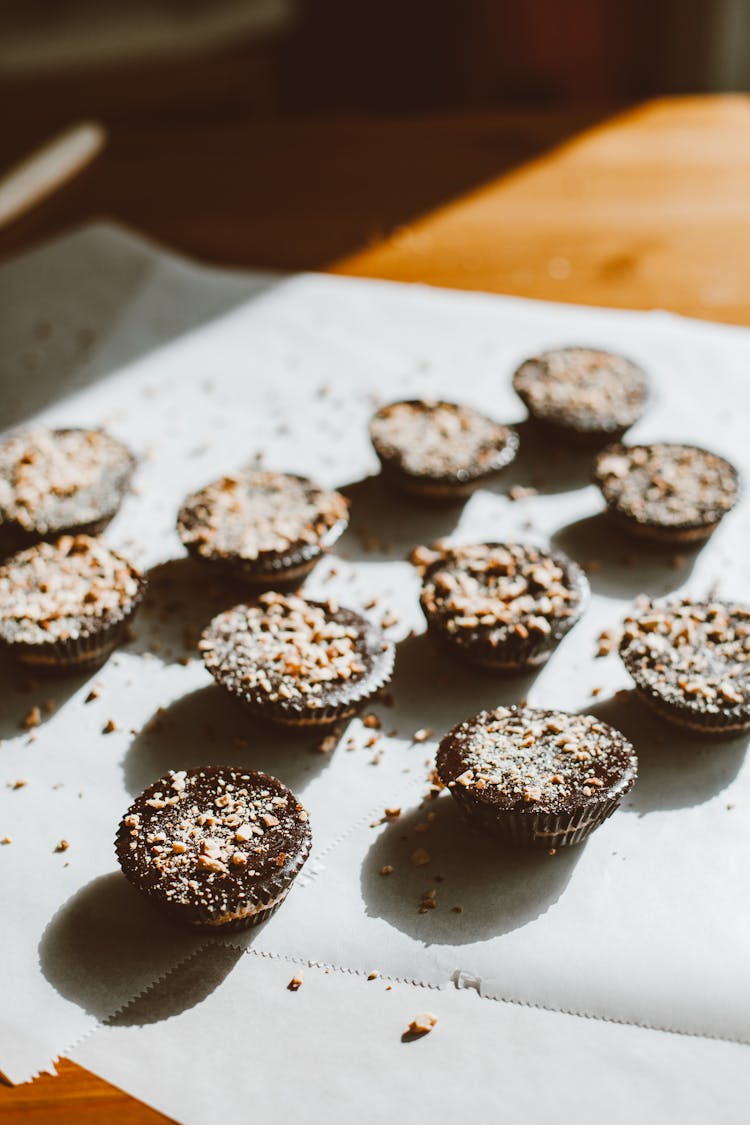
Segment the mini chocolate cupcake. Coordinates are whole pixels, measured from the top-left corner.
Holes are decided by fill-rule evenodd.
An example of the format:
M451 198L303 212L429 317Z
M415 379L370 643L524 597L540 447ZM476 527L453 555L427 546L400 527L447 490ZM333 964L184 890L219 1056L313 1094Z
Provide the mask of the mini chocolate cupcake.
M262 588L274 587L281 583L298 582L311 570L323 552L337 540L348 523L348 502L340 493L323 489L303 477L267 471L244 470L234 475L222 478L187 498L178 515L177 530L188 552L196 558L224 568L234 575Z
M518 448L518 437L514 431L486 417L470 407L439 401L414 400L393 403L378 410L370 424L370 439L381 463L384 479L402 491L417 496L448 500L464 497L513 461Z
M135 801L121 821L115 843L118 860L127 879L155 905L175 921L189 926L230 931L252 927L269 918L280 906L309 855L312 839L307 812L288 788L268 774L232 767L207 767L169 773L149 786Z
M60 537L55 543L41 542L17 554L0 566L0 646L18 660L40 671L82 671L100 665L123 639L145 591L145 579L131 564L96 538L80 535Z
M390 680L394 664L395 648L375 626L351 610L329 603L310 602L296 596L267 593L254 605L240 605L215 617L204 632L199 645L207 668L222 687L248 705L261 718L286 725L303 726L327 724L353 715Z
M127 448L102 430L72 429L36 429L16 434L0 443L0 544L17 550L41 539L51 539L63 534L99 534L116 514L128 489L136 461Z
M602 451L595 461L595 479L607 504L607 511L624 529L641 538L670 547L701 543L708 539L724 516L737 502L739 489L738 474L731 464L717 455L701 448L685 444L655 443L647 445L626 446L615 444Z
M580 567L562 554L543 551L531 545L519 544L481 543L434 550L420 546L412 554L412 562L423 572L421 602L430 634L453 653L470 663L503 673L521 672L542 665L581 615L588 597L588 582Z
M632 746L620 732L593 716L512 706L482 712L452 729L440 743L436 764L439 776L470 821L482 829L523 846L542 846L550 850L581 842L613 813L636 780L638 762Z
M517 369L513 377L513 386L525 404L533 420L543 426L557 437L588 444L595 444L621 437L641 416L647 399L647 380L644 371L629 359L603 350L583 347L568 347L548 351L527 360Z
M637 613L625 619L620 655L641 696L662 717L675 725L709 736L728 737L750 729L750 606L720 601L694 602L689 600L653 602L644 599Z

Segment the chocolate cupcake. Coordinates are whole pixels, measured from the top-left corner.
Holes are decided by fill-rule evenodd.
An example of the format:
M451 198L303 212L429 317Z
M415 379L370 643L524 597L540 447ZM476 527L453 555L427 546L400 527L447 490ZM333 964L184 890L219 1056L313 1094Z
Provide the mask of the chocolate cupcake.
M722 601L693 602L686 599L681 601L651 602L644 600L637 613L626 619L619 650L621 657L641 696L661 717L682 728L717 737L731 736L750 729L750 606Z
M129 562L96 538L80 535L62 537L54 543L41 542L15 555L0 567L0 646L18 660L40 671L82 671L100 665L123 639L145 591L145 579Z
M582 569L562 554L543 551L531 545L484 543L450 547L438 551L421 547L412 552L412 562L423 572L421 602L430 634L453 653L470 663L503 673L521 672L542 665L581 615L588 597L588 583Z
M234 475L222 478L187 498L178 515L177 531L190 554L262 588L276 587L281 583L298 582L311 570L323 552L337 540L348 523L348 502L340 493L323 489L303 477L267 471L244 470Z
M512 706L482 712L452 729L441 741L437 757L437 772L468 819L482 829L520 845L540 846L549 849L580 843L613 813L637 778L637 759L632 746L620 732L593 716Z
M0 443L0 543L4 549L19 549L41 539L51 539L63 534L99 534L116 514L128 489L136 461L127 448L102 430L72 429L36 429L16 434Z
M215 617L204 632L199 645L207 668L222 687L248 705L261 718L286 725L303 726L327 724L353 715L391 679L394 662L394 647L375 626L351 610L329 603L309 602L299 597L267 592L255 605L240 605Z
M309 855L312 840L307 812L288 788L269 774L232 767L207 767L169 773L149 786L134 802L120 823L115 843L118 860L127 879L155 905L175 921L189 926L230 931L254 926L270 917L281 905Z
M723 517L737 502L739 489L738 474L731 464L717 455L701 448L685 444L656 443L647 445L626 446L615 444L602 451L595 461L595 479L606 501L608 514L633 535L669 547L702 543L709 538Z
M647 380L644 371L629 359L604 350L580 347L569 347L548 351L527 360L517 369L513 377L513 385L534 420L557 437L594 445L620 436L641 417L647 398Z
M514 431L486 417L472 408L441 401L412 400L393 403L378 410L371 421L369 430L372 443L381 464L384 479L402 491L416 496L450 500L464 497L514 460L518 447L518 437Z

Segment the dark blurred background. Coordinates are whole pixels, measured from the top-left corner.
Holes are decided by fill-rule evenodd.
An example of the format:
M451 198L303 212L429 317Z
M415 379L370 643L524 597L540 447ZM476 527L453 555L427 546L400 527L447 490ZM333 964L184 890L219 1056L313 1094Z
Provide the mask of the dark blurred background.
M60 73L70 69L123 67L159 57L167 69L200 52L226 52L235 90L258 114L403 113L491 109L510 104L539 106L586 101L627 101L661 93L739 89L746 87L750 68L750 7L745 0L377 0L97 0L1 0L0 72L5 75Z
M88 217L93 205L192 254L216 261L295 268L321 266L631 105L656 95L750 88L750 0L43 0L0 0L0 169L76 118L97 118L111 134L106 156L91 167L84 185L65 189L46 204L44 234ZM39 235L39 214L2 233L0 252L9 252Z

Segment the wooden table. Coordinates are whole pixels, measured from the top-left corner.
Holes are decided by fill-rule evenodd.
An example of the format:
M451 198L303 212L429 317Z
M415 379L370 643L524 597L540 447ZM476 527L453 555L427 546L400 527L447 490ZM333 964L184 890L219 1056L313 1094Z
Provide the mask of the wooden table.
M70 81L52 98L23 98L23 83L15 92L19 110L0 142L0 161L6 163L58 125L95 107L113 132L109 151L76 183L0 236L1 257L95 215L109 214L185 251L215 262L289 268L329 268L338 273L492 291L549 300L635 308L659 307L694 316L750 325L750 97L736 96L659 101L617 116L540 156L540 151L602 118L601 111L521 112L466 119L311 122L247 121L236 104L231 83L217 84L209 68L203 87L190 84L177 93L144 78L125 107L117 84L103 82L94 101L90 83ZM0 1090L0 1125L75 1121L81 1125L144 1125L167 1120L64 1059L57 1078L43 1076L28 1086Z

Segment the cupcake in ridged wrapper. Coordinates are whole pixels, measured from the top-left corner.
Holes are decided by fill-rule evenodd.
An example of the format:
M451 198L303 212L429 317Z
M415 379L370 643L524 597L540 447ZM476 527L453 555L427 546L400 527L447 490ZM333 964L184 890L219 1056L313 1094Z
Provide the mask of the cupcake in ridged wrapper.
M421 606L427 621L429 634L444 648L464 661L503 674L519 673L541 666L579 619L588 598L588 582L581 568L559 552L552 552L524 543L482 543L435 548L419 547L412 552L412 561L422 574Z
M331 602L312 602L295 595L263 594L255 604L239 605L215 617L201 636L200 648L205 664L219 685L246 705L257 717L289 726L319 726L352 716L391 679L396 649L380 630L355 611Z
M469 821L476 827L519 846L541 847L552 850L582 842L614 812L637 778L637 758L630 742L618 731L594 716L511 706L483 712L457 725L441 741L437 757L437 773Z
M0 443L0 554L6 555L42 539L54 539L63 534L100 534L117 512L128 490L135 465L135 458L123 444L101 429L48 429L39 427L17 433Z
M312 839L308 814L292 792L276 778L264 773L229 766L197 768L172 772L150 785L135 801L121 821L115 843L118 860L125 876L153 905L179 924L210 930L235 931L257 925L269 918L281 905L309 855Z
M625 620L619 651L626 668L634 680L640 697L665 720L682 729L717 738L732 737L750 729L750 606L721 600L693 601L689 599L653 602L644 597L635 612Z
M408 400L383 406L372 418L369 429L371 441L380 462L384 480L399 490L417 497L449 501L464 498L509 465L516 456L519 442L516 432L467 406L442 401Z
M186 499L178 515L177 529L181 539L191 556L234 578L239 578L261 590L300 583L327 549L334 544L348 524L348 500L338 492L325 489L304 477L268 471L246 469L213 482Z
M99 666L127 636L130 624L144 595L146 584L144 577L130 562L93 536L61 536L55 543L41 542L13 556L0 567L0 647L18 661L38 671L63 672L83 671Z

